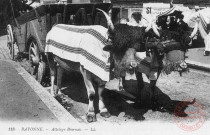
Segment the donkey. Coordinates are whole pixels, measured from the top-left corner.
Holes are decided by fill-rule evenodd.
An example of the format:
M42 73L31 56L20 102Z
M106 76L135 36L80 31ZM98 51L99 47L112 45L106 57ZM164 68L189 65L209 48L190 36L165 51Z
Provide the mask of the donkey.
M115 38L111 38L112 33L117 36L127 36L125 32L119 33L118 28L124 27L128 30L130 29L134 29L133 26L118 24L116 26L112 25L110 18L107 20L108 28L103 27L98 25L88 26L80 26L59 24L53 27L48 33L46 39L46 44L45 51L47 56L50 69L51 81L51 87L50 92L54 97L58 94L61 88L61 79L63 71L64 70L60 70L56 75L56 68L55 63L57 63L60 67L67 70L72 71L80 72L82 74L87 91L89 101L87 113L87 117L86 118L88 122L96 122L96 117L95 110L93 104L95 97L96 91L93 86L93 82L96 82L98 89L99 103L99 107L100 115L107 118L111 116L106 107L103 101L104 101L102 94L104 90L105 84L109 79L109 73L107 67L109 65L108 61L110 61L110 54L114 59L115 64L114 68L118 69L119 68L125 71L128 69L133 69L137 66L137 62L135 58L135 49L128 46L123 48L118 43ZM135 40L129 43L135 45L139 43L139 38L141 38L141 35L137 36ZM58 76L57 79L58 86L56 90L54 87L55 76ZM97 9L106 14L104 15L108 16L103 10ZM124 71L119 74L124 74Z
M126 72L131 74L135 72L138 83L139 91L144 87L144 81L143 83L142 73L145 73L148 77L150 81L150 86L153 92L152 95L152 106L155 107L155 101L158 95L155 95L156 82L159 76L162 71L167 74L169 74L173 71L178 71L180 74L185 71L189 71L187 65L185 61L185 53L187 49L187 45L189 44L191 40L189 36L185 32L181 31L173 33L169 32L159 31L154 23L151 23L151 27L150 31L146 32L144 27L127 26L126 24L114 26L110 19L108 15L105 15L109 21L110 32L110 37L113 41L113 45L104 47L106 48L103 49L111 51L111 58L113 61L111 64L111 66L114 70L115 77L120 78L125 78ZM129 52L132 57L137 60L137 65L135 68L120 64L119 58L123 56L123 52L129 53L127 50L133 50ZM143 50L147 51L150 57L151 61L146 61L147 66L147 70L142 66L145 61L138 60L136 52ZM140 93L136 96L139 98L141 97ZM140 101L142 99L137 99ZM102 13L106 14L105 12Z

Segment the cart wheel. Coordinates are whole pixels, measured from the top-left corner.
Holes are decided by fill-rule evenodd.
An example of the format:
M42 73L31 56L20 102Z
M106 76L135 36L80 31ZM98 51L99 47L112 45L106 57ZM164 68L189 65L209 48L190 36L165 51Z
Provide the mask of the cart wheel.
M31 66L30 70L31 68L30 72L35 78L39 83L43 85L44 81L46 68L46 64L43 60L42 55L40 55L40 52L36 41L32 41L29 48L29 61Z
M9 25L11 24L7 25L7 45L9 49L10 55L12 60L14 60L15 56L15 49L14 48L15 44L14 37L11 25Z

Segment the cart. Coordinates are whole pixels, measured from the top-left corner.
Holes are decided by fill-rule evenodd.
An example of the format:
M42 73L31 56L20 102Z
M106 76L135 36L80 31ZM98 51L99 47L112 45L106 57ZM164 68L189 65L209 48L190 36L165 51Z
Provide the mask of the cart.
M101 25L107 27L106 20L102 13L95 9L99 8L107 12L113 7L110 3L99 3L97 4L58 4L42 5L14 19L7 27L7 31L8 45L10 52L11 57L14 61L16 52L15 47L16 45L18 49L18 52L22 53L27 54L30 65L32 70L30 74L34 75L37 81L42 84L46 81L47 61L46 57L44 53L45 43L45 39L48 32L52 27L53 25L61 23L63 24L86 25Z

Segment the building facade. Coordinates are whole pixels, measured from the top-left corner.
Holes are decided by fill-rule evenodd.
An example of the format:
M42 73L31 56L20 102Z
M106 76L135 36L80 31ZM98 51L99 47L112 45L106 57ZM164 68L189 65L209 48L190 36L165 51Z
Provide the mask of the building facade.
M161 9L160 9L153 7L145 7L148 3L152 5L154 5L151 3L157 3L157 5L163 4L167 4L170 5L171 0L111 0L111 1L113 4L113 12L114 20L117 20L118 24L120 19L125 19L129 20L130 19L130 15L134 12L140 12L142 13L145 8L152 8L153 12L161 12ZM208 7L210 7L210 0L173 0L173 4L175 5L186 6L192 9L195 9L195 7L199 7L200 9ZM161 5L160 8L162 7ZM154 11L155 10L157 11Z
M171 0L111 0L111 2L115 5L120 5L118 4L123 5L127 4L132 5L142 5L144 3L170 3ZM176 4L182 4L186 6L194 6L196 5L202 7L210 7L210 0L173 0L173 3Z

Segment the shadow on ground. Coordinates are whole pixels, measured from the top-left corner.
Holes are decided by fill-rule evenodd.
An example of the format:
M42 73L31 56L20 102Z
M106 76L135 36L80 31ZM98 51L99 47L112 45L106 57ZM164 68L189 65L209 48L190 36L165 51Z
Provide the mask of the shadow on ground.
M124 117L126 117L129 119L139 120L143 120L145 119L143 116L147 111L152 109L153 111L166 112L182 117L186 117L188 115L184 112L188 105L195 103L194 102L196 101L190 101L192 102L186 101L172 100L169 96L162 92L161 89L157 88L156 89L157 98L155 108L151 108L151 102L152 92L150 88L148 83L145 83L145 87L141 92L141 101L137 103L136 100L131 98L124 95L122 95L112 90L108 90L106 89L103 94L103 96L105 100L105 104L108 110L111 114L113 116L117 116L117 117L123 112L125 113ZM85 111L83 112L79 112L83 115L85 115L87 107L88 102L87 93L83 80L82 76L78 73L73 72L72 74L68 73L64 76L62 84L63 89L62 92L63 93L74 101L77 102L77 105L74 107L80 111ZM178 104L181 104L182 106L178 113L174 111ZM98 114L98 108L97 103L98 97L96 97L95 107ZM81 103L85 106L81 108L83 109L78 109L79 108L78 103ZM133 102L128 102L128 101L132 101Z

